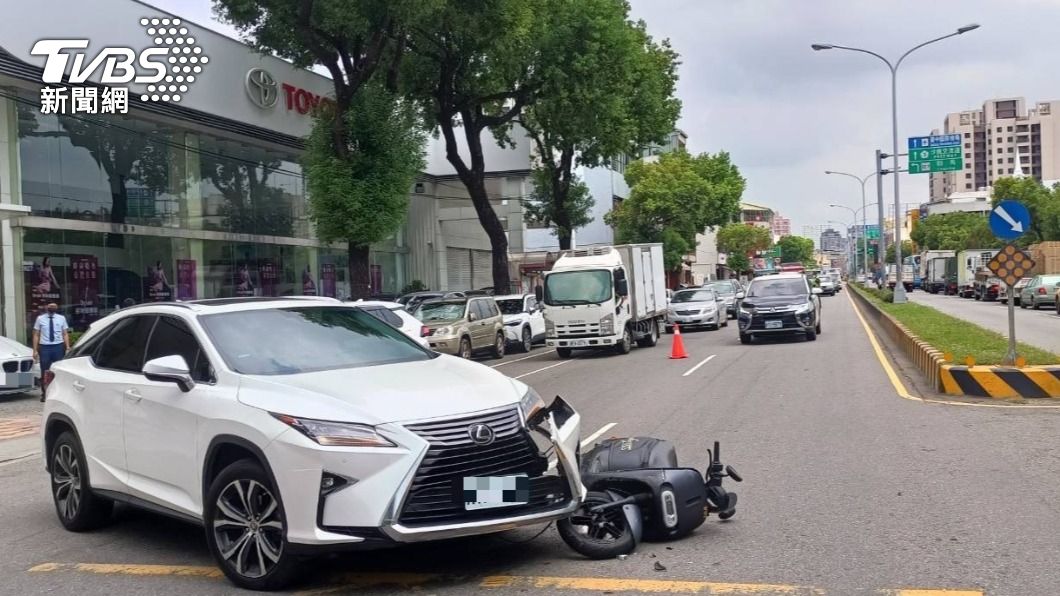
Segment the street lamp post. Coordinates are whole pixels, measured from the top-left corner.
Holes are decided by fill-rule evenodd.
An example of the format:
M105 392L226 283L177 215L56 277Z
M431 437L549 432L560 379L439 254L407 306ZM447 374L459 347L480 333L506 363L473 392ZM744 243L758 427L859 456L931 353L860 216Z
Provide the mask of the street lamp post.
M848 228L852 227L856 228L857 222L856 216L855 216L852 224L836 220L827 220L826 223L837 224ZM855 266L854 267L854 272L855 279L857 274L857 265L856 244L848 241L848 251L850 247L854 247L854 256L853 258Z
M869 179L879 174L877 172L873 172L863 177L859 177L853 174L843 172L829 171L825 171L825 174L832 175L840 175L852 178L858 181L861 185L862 205L862 209L865 209L866 205L865 185ZM863 214L862 223L862 237L863 251L865 255L865 261L862 265L862 272L867 275L867 241L865 232L867 212ZM883 223L881 220L880 225L882 230Z
M851 212L854 219L853 229L856 229L857 225L857 212L853 209L842 205L834 204L830 204L829 207L845 209ZM858 261L856 249L856 240L854 243L854 273L857 274L858 270ZM862 263L862 272L864 272L865 263ZM865 251L866 259L867 257L867 251ZM863 248L865 245L863 241Z
M869 50L833 44L811 44L814 51L837 49L852 51L868 54L877 58L884 62L890 70L892 81L891 89L892 109L892 150L894 181L894 198L896 217L900 211L899 156L898 137L897 102L897 71L904 59L918 49L945 39L963 34L979 28L978 24L971 24L958 28L955 32L927 41L915 46L904 53L893 63L878 53ZM903 303L907 301L902 279L901 232L896 219L895 232L896 280L894 295L894 303Z

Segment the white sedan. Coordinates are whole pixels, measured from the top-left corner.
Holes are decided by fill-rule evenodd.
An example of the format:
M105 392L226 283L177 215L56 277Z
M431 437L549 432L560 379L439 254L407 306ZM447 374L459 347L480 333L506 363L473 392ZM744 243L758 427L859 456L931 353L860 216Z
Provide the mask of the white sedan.
M424 333L424 327L421 321L406 311L401 303L382 301L371 301L359 300L351 304L363 310L374 317L400 330L424 347L430 348Z
M33 388L35 377L39 375L39 366L34 362L32 349L12 339L0 336L0 365L3 371L3 375L0 379L0 395L23 393Z

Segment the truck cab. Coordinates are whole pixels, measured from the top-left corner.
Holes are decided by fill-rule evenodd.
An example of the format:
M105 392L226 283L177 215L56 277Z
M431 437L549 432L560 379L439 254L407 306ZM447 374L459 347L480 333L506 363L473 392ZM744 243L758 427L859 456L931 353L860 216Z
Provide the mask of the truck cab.
M657 342L666 312L665 272L661 244L637 244L564 251L551 270L546 273L543 287L539 291L544 310L546 342L562 358L570 357L574 349L611 349L620 354L628 353L634 341L641 347L653 347Z

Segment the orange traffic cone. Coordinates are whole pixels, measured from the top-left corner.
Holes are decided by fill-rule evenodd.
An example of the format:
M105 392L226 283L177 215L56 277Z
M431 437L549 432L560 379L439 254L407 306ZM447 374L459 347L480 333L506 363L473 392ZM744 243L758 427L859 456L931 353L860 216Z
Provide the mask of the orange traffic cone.
M672 352L670 358L673 359L681 359L688 358L688 354L685 350L679 326L675 322L674 327Z

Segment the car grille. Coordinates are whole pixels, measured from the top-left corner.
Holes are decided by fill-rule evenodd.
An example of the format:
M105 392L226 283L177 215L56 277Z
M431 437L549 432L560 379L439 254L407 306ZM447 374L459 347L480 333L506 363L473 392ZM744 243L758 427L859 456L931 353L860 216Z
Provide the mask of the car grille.
M556 332L557 336L567 338L590 337L598 337L600 332L600 327L598 323L584 323L582 324L556 325Z
M21 362L21 372L28 372L32 369L34 362L32 359L26 359Z
M428 441L430 446L412 482L398 520L406 525L425 525L463 522L530 514L552 509L571 498L567 481L559 475L544 475L548 468L548 460L538 452L516 409L512 409L436 422L406 424L406 428ZM530 495L529 504L480 510L466 511L458 488L464 477L521 475L529 476ZM475 423L488 424L494 431L494 441L488 445L476 445L469 439L468 426Z
M19 368L19 361L7 361L3 363L3 369L5 373L13 373L18 372Z
M675 311L675 315L676 314L680 316L691 316L700 314L700 311L696 310L684 310L682 311Z
M765 330L765 324L766 320L774 320L781 319L783 322L783 329L802 329L801 325L798 323L794 314L790 313L774 313L757 315L753 317L750 328L752 330Z

